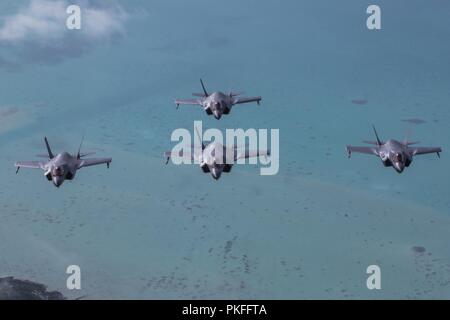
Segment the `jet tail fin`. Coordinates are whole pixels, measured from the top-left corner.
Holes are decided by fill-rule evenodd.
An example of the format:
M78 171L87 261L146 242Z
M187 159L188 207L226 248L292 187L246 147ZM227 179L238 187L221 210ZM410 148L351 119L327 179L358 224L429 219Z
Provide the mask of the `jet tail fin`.
M47 154L36 154L36 157L48 159L49 155Z
M47 137L44 138L44 139L48 153L49 158L52 159L54 158L54 154L53 154L48 141Z
M192 96L199 97L203 98L206 97L204 93L192 93Z
M419 141L410 141L411 131L411 129L408 129L405 136L404 143L402 143L406 146L408 146L420 143Z
M377 146L379 145L378 141L375 141L363 140L363 143L374 145L378 145Z
M201 135L200 135L197 127L195 127L196 132L198 137L202 144L202 150L206 149L205 148L205 146L202 139Z
M81 140L77 154L77 158L78 160L81 159L82 155L81 154L81 149L84 139L84 134Z
M379 137L376 129L374 125L372 125L377 141L378 146L381 146L383 144Z
M242 91L231 91L229 94L230 97L236 97L240 95L242 95L245 93Z
M204 94L206 97L209 96L209 95L201 78L200 81Z

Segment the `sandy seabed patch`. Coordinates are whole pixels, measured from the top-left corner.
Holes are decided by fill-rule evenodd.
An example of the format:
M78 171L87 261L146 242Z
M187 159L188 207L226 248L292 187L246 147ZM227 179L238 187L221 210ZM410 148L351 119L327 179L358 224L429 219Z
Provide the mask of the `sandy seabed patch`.
M8 131L13 130L33 122L33 116L31 112L25 108L14 106L0 106L0 134Z

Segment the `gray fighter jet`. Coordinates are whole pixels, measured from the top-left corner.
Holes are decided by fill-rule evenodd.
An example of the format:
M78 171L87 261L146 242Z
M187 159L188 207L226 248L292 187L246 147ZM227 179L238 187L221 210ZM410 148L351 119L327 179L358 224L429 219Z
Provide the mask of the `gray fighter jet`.
M53 153L46 137L44 139L48 154L48 161L22 161L15 164L17 168L16 175L19 171L21 167L26 168L41 169L45 171L44 175L49 181L53 181L54 185L59 188L66 180L73 180L78 169L95 165L106 164L108 169L113 158L84 159L84 157L91 154L81 154L81 143L77 155L72 155L66 152L55 155Z
M237 160L270 155L270 150L256 151L258 150L251 150L239 151L239 146L235 146L234 148L227 147L218 142L214 142L206 145L202 142L201 150L195 151L194 147L191 147L190 154L174 154L171 152L165 152L164 155L166 158L166 163L167 165L171 157L189 157L193 162L196 156L198 156L198 161L204 173L211 173L212 177L216 180L220 178L223 172L228 173L231 171L232 167ZM232 163L227 163L227 159L233 159Z
M255 102L259 105L262 99L260 96L254 97L239 97L242 93L235 92L231 92L227 94L220 92L216 92L209 94L206 90L202 80L200 79L201 84L203 89L203 93L193 93L193 96L199 97L197 99L193 99L175 100L175 104L177 105L177 110L180 105L197 105L202 106L208 115L213 115L216 119L220 119L223 114L229 114L233 106L237 104L242 104L246 103Z
M352 152L372 154L380 157L385 167L392 166L398 173L402 173L406 166L408 168L413 160L413 156L423 154L436 153L440 158L440 153L443 150L439 147L409 147L419 142L409 142L407 138L403 143L393 139L383 142L380 139L374 126L373 129L376 137L376 141L363 141L366 143L374 145L370 147L362 146L346 146L349 158Z

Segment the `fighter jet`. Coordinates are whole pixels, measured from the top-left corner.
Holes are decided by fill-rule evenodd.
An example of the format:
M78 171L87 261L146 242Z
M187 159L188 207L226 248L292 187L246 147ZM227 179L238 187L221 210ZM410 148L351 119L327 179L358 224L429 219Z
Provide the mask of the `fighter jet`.
M375 155L380 157L385 167L389 167L392 166L398 173L402 173L407 166L408 168L413 160L413 156L423 154L436 153L440 158L440 153L443 150L439 147L409 147L419 142L411 142L406 138L404 142L400 142L392 139L385 142L381 141L374 126L373 129L376 137L376 141L364 141L365 143L372 144L372 147L360 146L346 146L349 158L350 158L352 152L355 152Z
M82 154L81 151L82 142L76 155L72 155L66 152L55 155L53 153L46 137L44 139L48 154L48 161L21 161L14 164L17 168L16 175L19 171L21 167L26 168L41 169L45 171L44 175L48 180L53 182L54 185L59 188L63 184L65 180L73 180L78 170L82 168L97 165L106 164L108 169L113 158L84 159L85 156L93 154L91 153Z
M171 152L165 152L164 155L166 158L166 163L167 165L171 157L189 157L193 162L197 155L201 168L204 173L211 173L212 177L216 180L220 178L223 172L228 173L231 171L232 167L237 160L270 155L270 150L265 150L261 151L251 150L239 151L239 145L232 148L224 146L220 142L215 142L205 145L202 140L201 150L196 151L194 147L191 147L190 154L174 154ZM227 163L227 159L234 159L231 163Z
M198 97L197 99L193 99L175 100L175 104L177 105L177 110L180 105L197 105L202 106L208 115L212 115L219 120L223 114L229 114L233 106L237 104L242 104L246 103L255 102L259 105L262 99L260 96L254 97L238 97L243 93L235 92L231 92L227 94L220 92L216 92L209 94L205 88L203 81L200 78L201 85L203 89L203 93L194 93L191 95Z

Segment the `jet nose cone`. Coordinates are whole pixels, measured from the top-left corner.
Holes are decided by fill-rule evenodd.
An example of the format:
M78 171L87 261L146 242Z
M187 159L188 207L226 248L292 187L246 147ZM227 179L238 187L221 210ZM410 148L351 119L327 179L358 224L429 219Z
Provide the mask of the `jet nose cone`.
M402 173L403 172L405 167L403 163L395 163L394 166L395 170L399 173Z
M55 177L54 179L53 177L53 184L58 188L63 184L64 180L59 177Z
M211 168L211 174L214 179L217 180L219 179L221 175L221 171L213 168L212 170Z
M218 120L220 119L222 115L220 111L215 110L214 112L213 110L213 113L214 117Z

